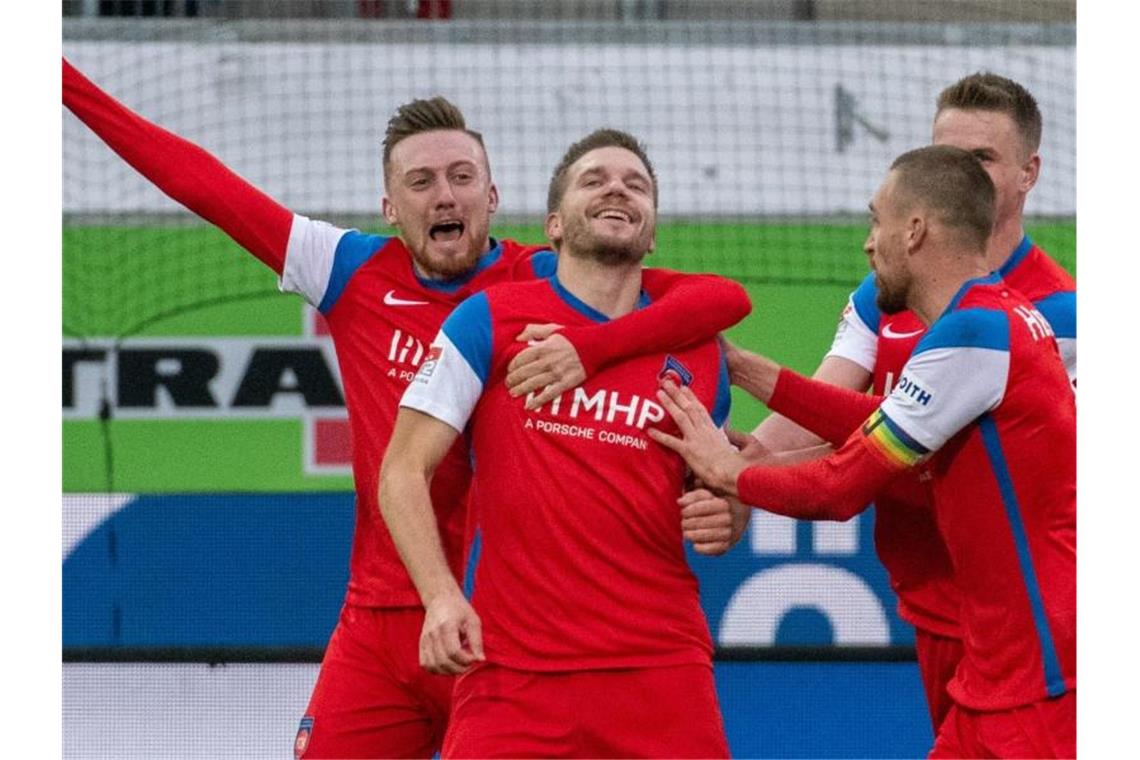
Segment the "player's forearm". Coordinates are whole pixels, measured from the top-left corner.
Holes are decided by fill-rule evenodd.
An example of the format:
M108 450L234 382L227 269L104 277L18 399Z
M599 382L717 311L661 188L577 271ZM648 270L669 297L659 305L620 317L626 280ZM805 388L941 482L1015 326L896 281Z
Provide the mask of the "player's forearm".
M776 385L781 369L780 365L764 356L734 346L725 353L732 384L744 390L764 404L768 404Z
M693 275L646 268L643 272L643 285L654 300L649 306L605 324L568 328L561 333L573 344L588 375L616 360L634 356L678 350L715 337L722 331L734 325L751 312L751 301L745 289L734 281L714 275Z
M873 499L901 470L890 466L868 449L860 434L854 434L840 450L822 459L789 466L747 468L738 475L736 486L738 498L743 502L776 514L807 520L847 520L863 511Z
M794 451L821 445L828 445L823 439L778 413L772 412L753 430L752 435L769 450L775 452Z
M804 377L784 367L779 371L775 386L767 403L770 409L820 437L835 446L840 446L882 402L883 398L862 393Z
M198 146L144 119L100 89L64 59L63 64L63 103L116 153L170 197L204 219L219 227L241 245L279 273L282 269L293 217L290 211L230 170L216 158Z
M441 595L461 592L445 557L435 515L431 505L429 485L431 479L421 474L404 471L386 466L382 471L379 497L382 515L399 554L425 606Z

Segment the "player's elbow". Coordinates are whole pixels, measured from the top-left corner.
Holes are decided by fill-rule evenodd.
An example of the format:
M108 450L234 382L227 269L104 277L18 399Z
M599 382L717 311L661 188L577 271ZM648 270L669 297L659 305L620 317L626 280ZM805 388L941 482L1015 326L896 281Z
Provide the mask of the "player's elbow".
M742 320L752 312L752 303L747 291L744 286L734 280L724 278L724 297L719 307L733 320L733 324Z

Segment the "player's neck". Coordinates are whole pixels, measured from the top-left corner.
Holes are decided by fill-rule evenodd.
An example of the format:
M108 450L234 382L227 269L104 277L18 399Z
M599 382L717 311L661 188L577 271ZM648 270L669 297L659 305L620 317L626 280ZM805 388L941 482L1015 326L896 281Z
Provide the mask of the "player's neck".
M985 277L990 273L986 259L975 253L971 254L947 256L943 266L926 273L916 281L908 298L908 306L924 324L928 327L940 318L966 282L973 279Z
M1002 267L1021 242L1025 235L1021 216L1017 215L995 227L987 245L986 260L990 271L996 271Z
M559 283L574 296L592 308L612 319L625 315L635 310L639 299L641 287L641 262L619 265L607 265L592 259L569 255L564 251L558 256L557 275Z

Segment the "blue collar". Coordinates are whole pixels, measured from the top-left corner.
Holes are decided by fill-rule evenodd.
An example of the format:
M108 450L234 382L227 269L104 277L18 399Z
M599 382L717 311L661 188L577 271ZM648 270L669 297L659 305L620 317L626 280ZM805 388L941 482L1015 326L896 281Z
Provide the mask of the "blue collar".
M572 308L594 322L602 323L610 321L609 317L584 302L564 287L557 278L557 274L549 276L548 281L557 295ZM650 305L651 299L643 289L639 295L636 309L640 309Z
M952 311L956 309L959 303L969 289L977 285L984 285L993 284L1001 281L1002 279L999 272L994 272L985 276L971 279L962 284L962 285L940 317L944 317Z

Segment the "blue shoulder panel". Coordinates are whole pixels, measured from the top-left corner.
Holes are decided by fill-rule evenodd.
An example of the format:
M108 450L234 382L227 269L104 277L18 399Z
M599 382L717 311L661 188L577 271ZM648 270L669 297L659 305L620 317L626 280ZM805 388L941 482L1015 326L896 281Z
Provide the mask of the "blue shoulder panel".
M719 361L719 374L715 400L711 415L714 423L719 427L723 426L728 420L731 405L730 378L725 355L722 347L718 345Z
M557 267L557 254L551 250L541 250L531 255L529 261L533 271L535 279L543 279L551 277L555 275Z
M940 348L986 348L1009 351L1009 322L1005 311L989 309L972 308L952 312L937 320L920 340L913 353L914 357L925 351Z
M318 309L323 314L327 314L340 298L354 273L375 254L381 250L391 238L384 236L365 234L355 230L348 230L339 240L335 251L332 270L327 288Z
M491 315L488 300L485 293L480 292L468 298L458 305L443 323L441 330L456 347L482 382L486 384L491 363L492 339Z
M968 280L962 284L957 292L953 297L941 316L944 317L949 314L958 310L959 304L970 290L974 287L980 285L988 285L995 284L1001 281L1000 275L996 272L991 272L989 275Z
M1058 338L1076 338L1077 324L1077 304L1075 291L1061 291L1052 294L1035 302L1035 306L1047 320Z
M872 271L864 279L852 295L852 300L855 310L864 323L874 332L878 334L881 314L876 302L878 292L875 283L875 275Z

